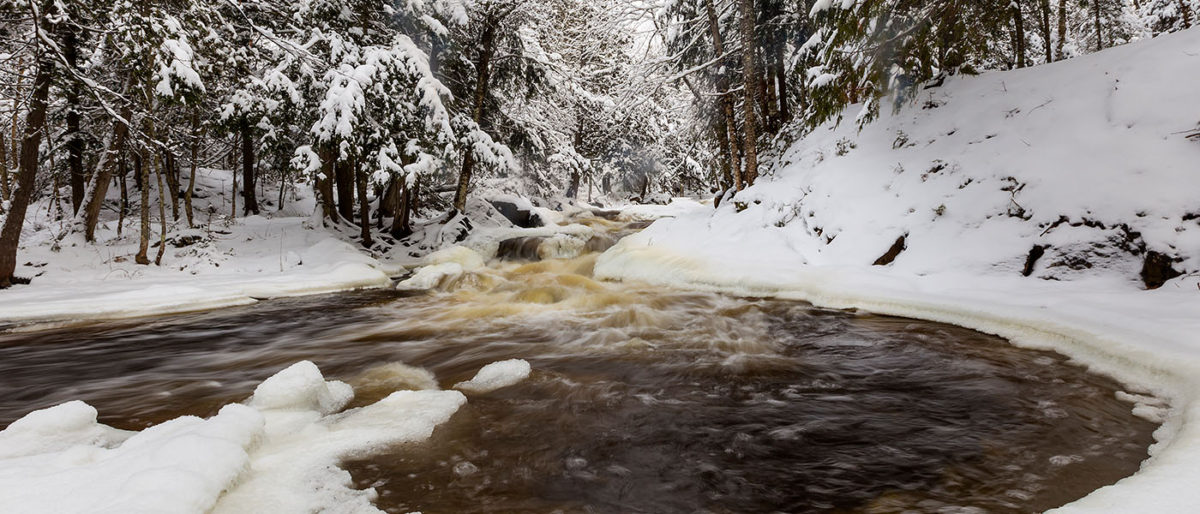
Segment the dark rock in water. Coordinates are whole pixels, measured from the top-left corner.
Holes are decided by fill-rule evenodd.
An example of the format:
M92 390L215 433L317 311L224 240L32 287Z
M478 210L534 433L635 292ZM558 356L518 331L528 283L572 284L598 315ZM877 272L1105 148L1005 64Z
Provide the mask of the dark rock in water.
M505 240L501 242L497 251L497 258L503 261L540 261L541 257L538 250L540 245L545 238L543 237L518 237Z
M1141 273L1141 277L1147 289L1157 289L1163 285L1168 281L1181 275L1181 272L1172 267L1176 260L1164 254L1154 251L1147 251Z
M906 250L906 235L902 235L896 240L886 253L877 259L873 264L876 266L885 266L891 264L902 251Z
M1031 249L1027 257L1024 268L1021 275L1029 277L1033 272L1037 262L1045 253L1048 246L1044 245L1034 245Z
M493 200L489 202L506 218L515 225L522 228L534 228L543 226L544 222L537 213L522 208L511 202L500 200Z

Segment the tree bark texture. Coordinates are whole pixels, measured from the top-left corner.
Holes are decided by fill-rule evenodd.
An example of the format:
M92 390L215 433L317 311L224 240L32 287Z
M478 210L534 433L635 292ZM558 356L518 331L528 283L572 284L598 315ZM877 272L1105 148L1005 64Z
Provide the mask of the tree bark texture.
M15 186L12 192L10 208L0 229L0 289L9 287L13 284L17 260L16 255L27 209L32 198L39 161L39 149L46 120L49 93L54 73L54 61L43 48L38 61L21 143L18 164L18 173ZM45 30L47 23L44 19L50 13L42 11L43 20L38 20ZM53 9L52 3L46 1L45 10Z
M243 116L240 121L239 128L241 139L242 167L243 181L243 207L244 215L260 214L255 187L256 182L255 169L255 151L253 139L252 128L247 118Z
M745 167L744 180L745 186L753 185L757 177L757 141L755 104L757 100L758 78L755 37L756 33L755 22L754 0L739 0L741 15L741 32L743 52L743 72L745 88L744 97L744 118L743 122Z

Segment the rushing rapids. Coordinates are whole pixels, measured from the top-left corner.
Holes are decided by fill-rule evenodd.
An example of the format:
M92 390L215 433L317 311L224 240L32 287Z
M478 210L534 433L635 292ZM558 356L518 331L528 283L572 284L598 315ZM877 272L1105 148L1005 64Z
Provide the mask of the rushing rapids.
M258 381L293 362L308 359L355 388L354 406L369 405L396 390L450 388L493 360L524 359L532 364L533 376L514 386L476 395L428 440L343 463L360 488L374 487L379 508L392 512L1027 512L1059 506L1134 472L1146 454L1154 424L1130 415L1131 405L1115 398L1120 385L1077 368L1057 354L1015 348L999 339L947 325L821 309L795 302L733 298L720 295L596 281L590 275L597 253L640 226L616 220L585 218L596 234L586 241L540 236L505 240L489 266L446 275L427 293L377 291L268 302L224 311L0 335L0 427L31 410L79 398L99 408L102 423L136 430L183 414L212 415L223 404L245 400Z

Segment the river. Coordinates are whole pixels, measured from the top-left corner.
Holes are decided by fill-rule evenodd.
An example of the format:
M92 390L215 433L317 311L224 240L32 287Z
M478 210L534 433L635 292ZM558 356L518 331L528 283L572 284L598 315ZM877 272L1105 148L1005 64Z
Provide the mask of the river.
M1055 353L1017 348L1000 339L949 325L825 309L793 301L751 299L641 285L597 282L590 277L596 254L535 262L538 242L512 241L488 268L444 281L432 292L369 291L269 301L220 311L46 328L19 328L0 335L0 427L31 411L78 398L98 407L103 424L138 430L181 415L211 416L224 404L245 400L260 381L298 360L312 360L330 377L349 382L357 392L353 405L367 405L398 389L449 387L492 361L519 358L532 363L533 376L518 385L475 396L428 440L344 463L358 486L378 490L377 506L389 512L1031 512L1059 506L1135 472L1152 442L1153 424L1131 415L1131 405L1114 398L1121 385L1088 372ZM595 218L586 221L614 239L638 226Z

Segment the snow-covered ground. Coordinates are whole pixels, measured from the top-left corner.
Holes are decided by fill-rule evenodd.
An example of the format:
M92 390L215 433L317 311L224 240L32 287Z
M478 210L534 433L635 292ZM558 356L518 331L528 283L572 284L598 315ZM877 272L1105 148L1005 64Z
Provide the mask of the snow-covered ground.
M127 219L118 237L116 212L105 211L97 231L97 244L86 243L79 232L61 235L66 222L57 220L53 203L46 200L31 206L19 250L17 276L34 278L32 284L0 291L0 322L95 318L116 318L196 310L252 303L259 299L386 286L403 268L382 263L311 219L314 204L310 189L300 186L294 196L290 190L284 208L264 204L262 216L230 218L232 177L229 171L201 169L196 181L195 228L189 230L183 218L168 226L167 243L161 266L136 264L138 230L136 213ZM160 226L156 221L152 227L150 260L156 257ZM277 191L269 191L264 200L277 201Z
M814 304L952 323L1003 336L1018 344L1060 351L1092 369L1121 379L1136 396L1124 395L1136 414L1165 422L1140 472L1060 509L1064 512L1195 512L1200 499L1200 317L1200 141L1195 141L1200 122L1200 28L1051 65L948 81L943 86L923 91L917 102L858 131L851 108L841 126L826 125L789 148L775 172L715 210L699 209L656 224L616 245L597 260L597 277L808 300ZM1156 290L1145 290L1143 268L1165 272L1164 262L1181 275Z

